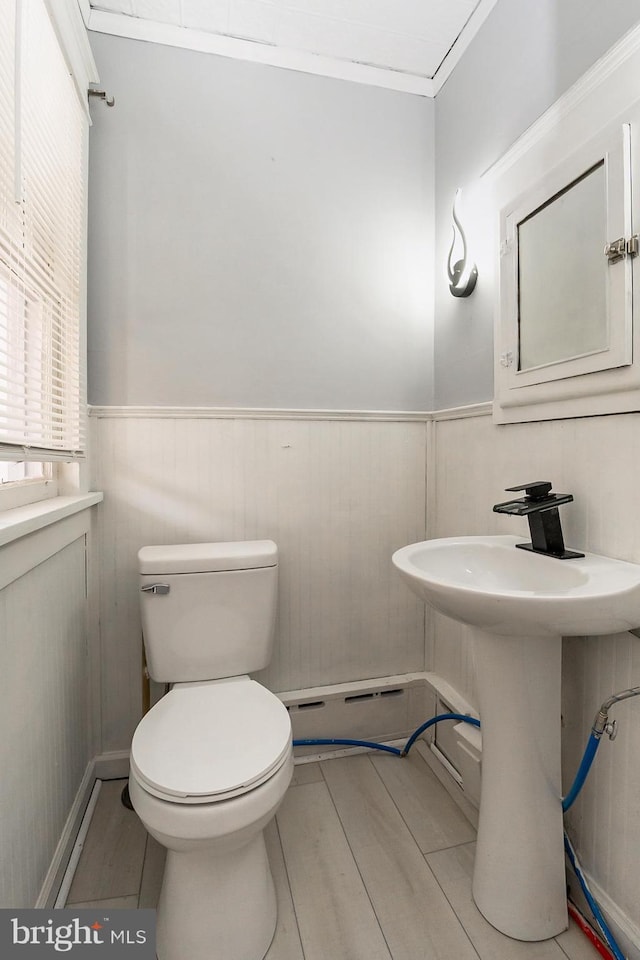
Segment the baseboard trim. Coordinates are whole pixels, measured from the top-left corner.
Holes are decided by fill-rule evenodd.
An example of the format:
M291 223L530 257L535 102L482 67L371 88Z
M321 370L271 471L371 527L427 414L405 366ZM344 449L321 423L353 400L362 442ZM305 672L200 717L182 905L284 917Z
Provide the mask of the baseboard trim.
M65 824L43 884L35 904L35 908L53 908L66 872L87 807L89 803L96 778L95 769L95 761L91 760L87 766Z
M414 747L467 819L476 830L478 825L478 810L466 799L462 787L453 776L442 761L441 757L432 751L431 746L425 739L418 739Z
M400 686L406 687L424 684L430 675L423 671L385 676L358 681L350 681L307 688L301 688L277 693L276 695L288 706L325 698L331 699L388 689Z
M95 779L88 803L83 816L69 860L58 891L54 905L55 910L65 908L67 900L73 881L78 864L96 807L102 784L101 780Z
M95 778L103 780L123 779L129 777L129 761L130 755L128 750L126 751L117 751L109 752L99 755L94 759L95 769Z
M591 876L588 872L584 871L586 881L592 894L599 906L619 946L628 960L640 960L640 930ZM582 910L588 915L588 909L580 891L579 886L572 873L569 873L571 897Z
M294 756L294 766L303 765L309 763L341 758L361 754L371 754L373 750L369 747L352 746L354 747L335 748L327 747L326 751ZM404 746L405 738L393 741L375 741L382 745L400 749Z

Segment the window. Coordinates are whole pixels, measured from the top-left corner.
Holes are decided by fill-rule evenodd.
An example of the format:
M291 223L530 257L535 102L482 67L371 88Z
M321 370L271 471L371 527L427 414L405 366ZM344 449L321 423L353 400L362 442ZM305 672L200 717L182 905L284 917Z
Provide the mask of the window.
M26 466L31 462L68 461L84 457L85 437L84 339L82 295L84 262L85 160L88 125L84 82L82 98L59 39L59 22L54 30L46 0L0 0L0 462L21 462L25 467L4 468L0 478L9 483L13 476L25 481L46 469ZM50 8L73 17L72 4L58 0Z
M11 483L29 480L42 480L46 478L48 464L40 462L22 462L0 461L0 484Z

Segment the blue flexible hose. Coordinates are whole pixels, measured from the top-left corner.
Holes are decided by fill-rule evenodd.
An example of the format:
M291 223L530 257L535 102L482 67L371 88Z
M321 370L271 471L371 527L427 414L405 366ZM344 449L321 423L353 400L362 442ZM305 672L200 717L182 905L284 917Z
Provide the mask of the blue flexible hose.
M455 713L447 713L433 717L421 725L410 737L402 749L375 742L355 739L336 739L332 738L312 739L300 739L292 741L294 746L331 745L358 746L384 751L403 757L407 755L411 747L420 734L439 721L452 719L459 721L464 721L480 727L480 721L472 717Z
M571 788L563 799L562 804L563 812L566 812L572 805L579 793L589 772L600 742L600 737L595 735L592 731L584 753L582 759Z
M579 882L590 909L603 936L612 953L616 960L626 960L615 939L598 905L588 887L574 850L568 837L565 832L564 837L564 846L572 867Z
M389 752L401 757L401 750L398 748L375 742L353 739L315 738L313 739L299 739L293 740L293 746L330 745L359 746Z
M439 721L452 719L469 723L480 728L480 721L475 718L465 715L454 713L447 713L433 717L418 727L410 737L402 750L401 755L406 756L416 739L427 729Z

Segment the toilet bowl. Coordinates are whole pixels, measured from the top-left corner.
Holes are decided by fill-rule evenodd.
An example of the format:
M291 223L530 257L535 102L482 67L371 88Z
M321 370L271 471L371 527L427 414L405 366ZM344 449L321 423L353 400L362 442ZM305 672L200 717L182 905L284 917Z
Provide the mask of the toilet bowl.
M287 710L275 695L247 676L219 680L178 683L143 717L132 741L129 789L132 804L148 832L168 850L158 909L157 954L160 960L262 960L269 947L276 927L276 898L262 833L284 798L293 770L291 727Z

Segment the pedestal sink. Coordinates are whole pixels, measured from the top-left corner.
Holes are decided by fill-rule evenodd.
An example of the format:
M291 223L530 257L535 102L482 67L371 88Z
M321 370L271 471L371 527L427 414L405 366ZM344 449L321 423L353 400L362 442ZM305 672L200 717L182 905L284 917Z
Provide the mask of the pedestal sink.
M591 554L579 559L563 560L514 549L521 538L510 536L440 538L407 546L394 553L392 561L411 589L441 613L472 627L476 651L478 700L482 730L482 785L473 889L474 901L487 920L503 933L517 939L533 941L553 937L567 927L561 796L561 636L610 635L640 626L640 566Z

